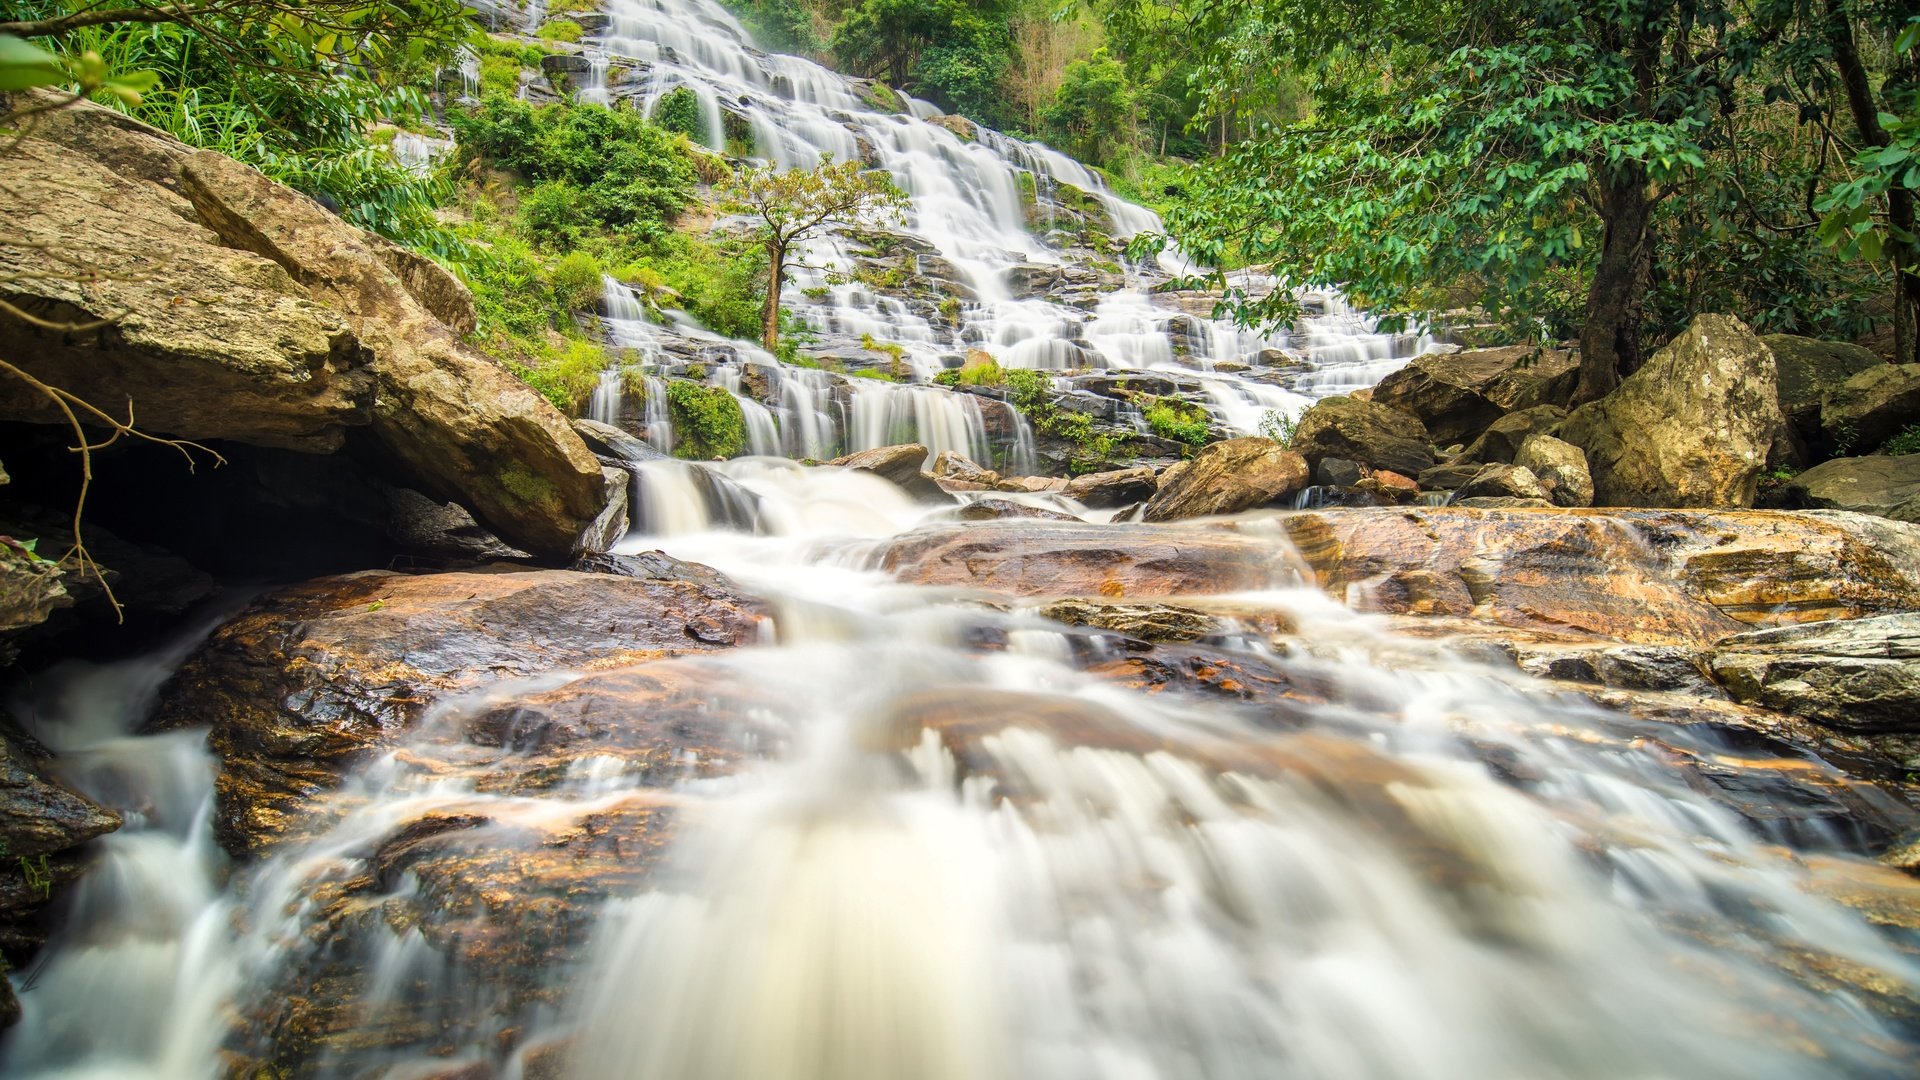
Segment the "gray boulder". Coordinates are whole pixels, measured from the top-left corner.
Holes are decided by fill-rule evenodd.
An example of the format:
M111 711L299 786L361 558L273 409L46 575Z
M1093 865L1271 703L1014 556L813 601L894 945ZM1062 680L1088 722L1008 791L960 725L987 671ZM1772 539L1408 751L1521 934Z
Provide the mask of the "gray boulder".
M1907 427L1920 422L1920 365L1883 364L1856 373L1828 395L1820 411L1820 426L1826 444L1841 451L1865 452L1876 449Z
M1735 700L1802 716L1836 728L1865 733L1920 733L1920 611L1866 618L1812 623L1737 634L1719 641L1709 663L1714 676Z
M1770 496L1769 504L1786 509L1822 509L1845 510L1915 521L1902 510L1910 511L1920 493L1920 455L1834 458L1794 477Z
M1470 441L1495 420L1508 413L1544 404L1566 404L1578 375L1578 361L1566 350L1541 350L1528 345L1425 354L1383 379L1373 392L1374 402L1409 412L1421 419L1432 439L1441 445Z
M1784 415L1802 438L1811 438L1818 434L1820 415L1825 397L1852 377L1869 369L1887 365L1884 360L1867 349L1849 343L1821 340L1785 334L1772 334L1762 338L1776 357L1778 397Z
M1504 498L1549 501L1549 493L1530 468L1498 463L1483 466L1477 474L1456 492L1457 501L1485 498Z
M1531 436L1549 432L1567 418L1566 410L1550 403L1512 412L1496 420L1452 460L1461 463L1512 463L1523 443Z

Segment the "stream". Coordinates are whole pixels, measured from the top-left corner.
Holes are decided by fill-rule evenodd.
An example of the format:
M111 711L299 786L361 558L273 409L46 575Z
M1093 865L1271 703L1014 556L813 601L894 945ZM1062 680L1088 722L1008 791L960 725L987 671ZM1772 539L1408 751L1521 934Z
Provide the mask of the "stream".
M251 865L232 863L212 841L214 763L199 732L131 735L192 639L143 660L60 669L18 706L72 785L129 814L74 895L65 930L24 984L25 1016L3 1048L7 1076L211 1078L237 1056L286 1052L248 1019L277 996L331 986L364 1029L286 1074L318 1077L841 1078L1869 1077L1910 1075L1917 1036L1805 970L1851 963L1914 986L1920 971L1855 912L1809 894L1806 859L1849 862L1858 842L1841 830L1756 823L1689 785L1672 751L1730 755L1712 736L1614 714L1433 641L1405 637L1301 584L1284 539L1256 514L1238 525L1273 554L1271 587L1181 600L1221 614L1210 645L1291 681L1280 700L1143 692L1102 672L1130 648L1124 636L1072 628L973 589L904 584L875 565L883 544L934 515L879 478L847 470L752 458L712 468L660 461L639 466L653 505L680 507L622 547L701 559L773 605L763 643L640 666L693 684L708 719L679 721L671 760L643 768L618 753L569 749L536 789L501 778L530 775L538 740L477 740L471 718L516 702L575 701L609 731L659 720L589 688L624 676L588 668L499 681L441 700L397 747L361 759L335 794L315 798L316 827ZM458 953L391 913L429 886L410 870L358 880L418 823L460 819L468 856L537 849L542 838L612 817L647 845L619 856L634 873L601 880L565 962L517 972L511 989L475 976ZM348 881L381 916L322 934ZM449 1054L437 1033L484 1016L468 1045ZM552 902L531 894L482 897L498 911Z

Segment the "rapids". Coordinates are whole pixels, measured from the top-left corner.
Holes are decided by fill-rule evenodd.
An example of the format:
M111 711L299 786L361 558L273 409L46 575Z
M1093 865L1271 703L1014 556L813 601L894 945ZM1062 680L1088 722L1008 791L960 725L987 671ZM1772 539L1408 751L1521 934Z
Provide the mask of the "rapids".
M0 1057L7 1076L204 1078L222 1075L227 1054L275 1056L245 1019L278 995L344 986L359 1026L285 1075L703 1080L1292 1077L1369 1078L1869 1077L1910 1075L1917 1036L1808 970L1872 969L1884 985L1916 986L1920 969L1856 913L1808 892L1808 860L1847 863L1857 842L1840 832L1755 822L1688 784L1673 749L1719 755L1713 738L1608 712L1433 641L1409 639L1305 586L1269 517L1238 521L1273 557L1270 588L1182 599L1220 619L1214 649L1282 672L1299 693L1268 703L1131 689L1099 672L1130 649L1124 638L1050 622L1029 603L900 582L878 566L886 541L940 516L868 474L761 458L708 467L664 460L637 465L649 520L624 546L708 561L774 605L765 643L665 664L699 687L745 755L732 771L690 748L666 777L586 751L535 789L502 784L525 749L467 741L471 717L604 678L590 669L506 680L442 701L398 748L367 757L315 813L316 828L251 865L230 863L211 841L212 762L198 733L134 736L153 691L193 641L140 661L59 670L18 705L75 787L128 812L128 827L106 839L42 965L25 980L24 1016ZM674 812L671 839L630 884L601 889L582 937L511 995L397 916L358 921L344 944L320 933L351 881L376 913L426 888L411 872L364 880L366 862L424 816L486 822L465 836L479 857L638 808ZM450 1058L439 1031L469 1031ZM610 706L600 723L642 722Z

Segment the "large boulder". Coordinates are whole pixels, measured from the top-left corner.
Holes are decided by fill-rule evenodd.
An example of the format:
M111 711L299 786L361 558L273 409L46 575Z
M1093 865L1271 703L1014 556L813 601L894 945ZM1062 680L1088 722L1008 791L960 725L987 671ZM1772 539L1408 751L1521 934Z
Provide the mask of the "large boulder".
M1510 511L1449 507L1312 511L1286 516L1282 524L1322 587L1354 606L1397 614L1454 617L1544 633L1573 633L1632 643L1705 645L1748 628L1891 613L1920 606L1920 528L1857 514L1669 511Z
M1145 506L1143 520L1159 522L1216 514L1228 514L1268 505L1307 487L1310 471L1305 457L1265 438L1251 437L1221 441L1205 447L1171 482L1162 484Z
M1596 506L1703 507L1751 507L1769 452L1785 425L1776 390L1776 366L1769 348L1740 321L1728 316L1703 314L1606 397L1575 410L1553 434L1584 451L1594 483Z
M1549 501L1549 493L1534 472L1527 467L1507 464L1490 464L1485 466L1456 491L1456 499L1463 501L1478 498L1494 498Z
M1441 447L1469 441L1503 414L1546 404L1566 405L1578 376L1578 360L1566 350L1545 350L1526 345L1429 354L1414 358L1404 367L1386 377L1374 389L1372 401L1411 412L1423 422L1431 439Z
M1092 508L1099 509L1117 508L1152 498L1157 490L1157 478L1154 470L1146 465L1131 468L1093 473L1071 478L1064 489L1064 494Z
M162 730L211 724L210 745L220 761L216 834L235 854L263 852L297 830L320 825L297 812L318 792L332 789L349 763L411 730L440 697L504 678L521 677L589 665L607 666L671 654L724 648L758 640L765 609L715 576L681 574L668 561L630 571L641 576L516 569L413 575L376 571L327 578L267 595L217 631L185 664L161 696L152 726Z
M1811 438L1818 434L1821 409L1826 396L1852 377L1871 368L1887 366L1884 360L1865 348L1850 343L1815 339L1785 334L1771 334L1762 338L1774 355L1778 371L1777 384L1779 401L1784 415L1801 438Z
M1825 444L1841 451L1867 452L1876 449L1907 427L1920 422L1920 365L1883 364L1855 374L1828 394L1820 411L1820 424Z
M1884 616L1783 627L1732 635L1720 642L1709 663L1715 676L1736 700L1802 716L1836 728L1865 733L1920 734L1920 613L1908 612Z
M1527 436L1513 459L1514 466L1525 468L1535 475L1553 503L1563 507L1583 507L1592 505L1594 492L1593 484L1584 455L1578 447L1547 435Z
M891 482L916 499L939 502L952 502L952 497L923 469L928 457L928 448L920 444L902 444L859 451L833 459L828 465L869 472Z
M1770 504L1788 509L1810 508L1854 511L1910 521L1920 520L1915 511L1920 509L1920 455L1833 458L1794 477L1768 496Z
M1240 535L1228 529L1191 525L1102 525L1041 520L1006 519L959 525L926 526L891 539L875 551L875 564L906 583L983 589L1018 596L1071 597L1106 600L1173 597L1261 589L1293 579L1285 553L1267 538Z
M1321 400L1302 414L1289 446L1306 458L1308 465L1315 466L1324 458L1335 457L1413 477L1431 467L1434 462L1428 434L1418 418L1402 410L1350 397L1336 396Z
M534 391L466 346L459 335L473 326L471 295L442 267L341 221L319 204L222 155L191 149L100 107L78 106L52 117L9 154L7 183L14 198L34 211L14 216L0 242L0 296L37 319L95 327L82 333L54 333L0 311L0 349L36 378L79 391L110 412L132 411L145 430L196 440L225 440L320 453L338 450L353 427L370 430L390 472L409 486L462 503L484 525L517 547L551 559L569 556L608 503L600 466L560 413ZM16 381L0 387L0 417L49 423L61 420L50 404Z

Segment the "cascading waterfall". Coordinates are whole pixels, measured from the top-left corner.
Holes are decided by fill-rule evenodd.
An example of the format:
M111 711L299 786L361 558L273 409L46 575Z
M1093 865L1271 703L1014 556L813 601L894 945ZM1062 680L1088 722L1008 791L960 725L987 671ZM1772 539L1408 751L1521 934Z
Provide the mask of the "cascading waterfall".
M1126 265L1111 252L1128 237L1161 227L1154 213L1115 196L1092 170L1056 151L967 124L943 126L929 103L894 96L801 59L754 50L737 20L714 0L610 0L608 26L587 51L591 100L630 100L649 113L666 94L685 88L699 101L711 147L724 147L729 116L750 139L749 155L785 169L859 157L887 170L913 200L899 232L912 250L897 255L943 302L879 294L850 274L870 255L848 236L829 236L810 243L788 293L797 314L817 335L816 353L858 352L866 338L899 348L915 382L958 364L970 348L985 348L1007 367L1154 370L1202 380L1195 398L1225 430L1256 434L1267 412L1297 413L1315 398L1365 387L1433 343L1421 334L1383 334L1336 296L1307 296L1300 324L1292 330L1256 335L1212 319L1210 298L1182 307L1154 288L1193 270L1175 250L1146 265ZM793 371L749 343L723 340L680 316L670 325L610 339L643 350L672 337L676 353L703 352L722 364L757 364L771 373L781 396L758 401L778 429L781 452L811 457L867 448L884 415L891 436L989 459L1020 460L1013 445L980 446L964 404L942 407L943 390L909 392L855 385L849 395L861 403L828 409L814 385L789 395ZM1275 280L1241 272L1234 284L1255 291L1283 287ZM1245 370L1284 356L1277 373L1249 379ZM1076 234L1083 220L1098 237Z

